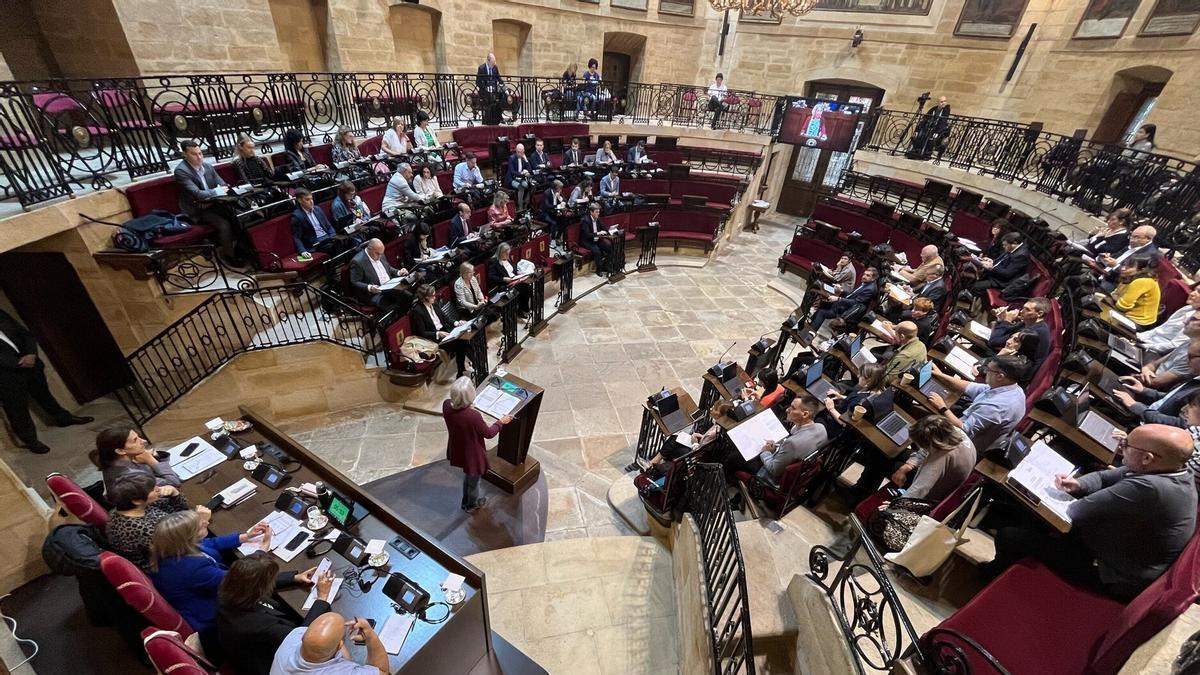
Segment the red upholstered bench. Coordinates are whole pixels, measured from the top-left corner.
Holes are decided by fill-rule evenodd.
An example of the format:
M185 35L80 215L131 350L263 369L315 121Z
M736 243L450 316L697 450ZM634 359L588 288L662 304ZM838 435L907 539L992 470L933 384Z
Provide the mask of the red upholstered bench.
M590 137L589 125L581 123L534 123L517 125L517 138L522 139L531 134L540 139L546 139L550 138L561 139L564 143L564 147L569 147L571 138L580 137Z
M434 224L431 228L431 235L432 239L431 243L433 247L449 246L449 236L450 220L448 219Z
M574 253L578 258L577 266L580 267L592 257L590 251L579 244L580 238L580 230L581 226L579 222L569 223L566 229L565 237L568 250Z
M383 197L386 191L387 183L379 183L381 184L372 185L357 193L366 205L372 214L378 214L381 208Z
M780 272L792 271L807 279L810 276L813 264L818 262L832 269L843 254L842 250L828 243L802 234L794 235L791 245L778 260L778 268ZM859 273L861 279L861 269Z
M320 263L328 256L320 252L312 252L312 259L307 262L297 261L295 245L292 236L290 214L284 214L249 228L248 233L258 266L262 269L275 272L282 271L296 272L303 275L320 268Z
M403 360L400 355L400 348L405 338L412 334L410 320L407 315L403 315L385 328L385 335L388 353L389 375L393 381L398 384L410 386L420 386L431 379L439 363L437 360L427 363L417 365Z
M926 654L933 654L938 645L961 648L970 672L978 675L998 672L978 650L963 639L972 640L1012 675L1072 674L1095 675L1118 673L1133 652L1181 615L1200 595L1200 537L1195 536L1170 568L1127 605L1073 586L1039 563L1027 560L1013 566L920 640Z
M706 254L712 250L716 240L716 234L719 223L719 216L714 213L703 211L662 211L659 216L659 241L668 240L674 241L676 250L681 243L702 245Z
M136 218L145 215L156 209L175 214L179 213L179 199L178 187L172 175L135 183L119 190L129 201L132 214ZM154 246L164 248L200 245L213 233L213 228L203 223L195 223L188 231L175 234L163 235L155 238Z
M914 267L920 264L920 252L925 244L911 235L897 229L893 229L890 235L889 242L893 248L898 253L904 253L909 264Z
M382 135L376 134L368 137L358 144L358 148L361 154L365 156L370 156L378 154L381 150L382 142Z
M1180 278L1176 278L1168 281L1162 285L1161 301L1162 305L1162 317L1168 317L1183 306L1187 302L1187 297L1190 293L1190 288L1188 284Z
M952 222L950 228L950 233L958 237L963 237L981 245L991 238L991 221L986 218L960 210L956 210L953 215Z
M322 144L309 147L309 151L312 158L317 164L324 164L331 167L333 163L332 157L331 144Z
M878 244L888 241L894 228L891 222L885 223L862 213L825 202L820 202L814 208L812 218L837 226L841 232L839 236L844 239L852 232L857 232L867 241L872 244Z
M452 132L453 140L458 143L462 152L474 152L481 162L489 157L489 144L501 136L505 136L513 140L517 132L517 127L504 125L486 125L482 126L465 127L456 129Z
M685 195L703 195L706 199L708 206L716 208L729 208L731 202L737 191L737 186L726 183L711 181L683 180L671 181L670 192L672 200L682 200Z

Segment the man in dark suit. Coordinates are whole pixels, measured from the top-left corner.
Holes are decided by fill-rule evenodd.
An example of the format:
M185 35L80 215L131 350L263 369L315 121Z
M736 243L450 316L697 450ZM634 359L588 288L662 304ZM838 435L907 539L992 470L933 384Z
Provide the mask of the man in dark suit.
M636 164L642 162L647 156L645 148L645 140L638 140L636 144L629 147L627 153L627 162Z
M494 54L489 52L485 62L478 67L476 82L477 91L483 106L483 124L488 125L497 125L501 123L501 107L503 100L503 81L499 72Z
M551 169L550 158L544 147L544 141L540 139L535 139L535 149L530 155L529 159L530 169L534 171L540 170L547 171Z
M982 294L989 288L1002 288L1009 283L1026 272L1029 264L1029 255L1028 248L1024 243L1024 236L1019 232L1007 232L1001 239L1001 246L1004 252L994 260L986 258L980 259L984 271L979 280L974 283L971 288L973 292Z
M824 321L830 318L856 318L852 315L861 315L872 303L878 294L878 270L873 267L867 267L863 273L862 282L849 293L844 296L832 295L814 312L811 322L811 328L814 332L819 330Z
M998 313L998 321L993 324L988 342L989 347L997 352L1004 347L1010 336L1019 331L1029 331L1037 334L1038 341L1031 372L1037 370L1048 355L1052 340L1049 328L1044 319L1051 309L1049 299L1038 297L1027 300L1020 309L1009 309Z
M600 208L599 203L593 202L588 205L588 212L580 220L580 235L579 244L591 252L595 266L595 275L603 277L607 269L610 256L610 246L608 242L598 236L603 227L599 224Z
M1187 429L1191 425L1183 413L1183 407L1194 392L1200 391L1200 339L1194 339L1187 345L1187 360L1190 377L1168 391L1161 391L1145 386L1137 376L1123 376L1120 383L1129 391L1116 390L1113 395L1120 400L1145 424L1163 424Z
M561 193L564 183L556 178L544 192L541 207L541 219L548 225L551 241L560 241L565 231L565 212L559 207L565 205L565 200Z
M303 187L295 191L297 207L292 213L291 226L294 243L298 257L317 251L331 255L345 249L344 240L330 221L322 209L315 206L312 193Z
M584 154L580 146L580 142L578 138L572 138L570 147L564 151L563 158L561 166L565 167L574 165L581 166L584 164Z
M461 240L469 236L471 231L470 222L472 211L470 204L465 202L460 202L457 206L457 213L451 220L448 235L451 247L455 245Z
M504 181L505 186L512 189L524 189L528 187L529 180L528 176L532 167L529 159L526 154L524 144L519 142L515 148L514 153L508 158Z
M180 144L183 160L176 165L173 175L179 189L178 205L181 212L197 222L202 222L216 229L221 254L229 261L236 262L234 218L212 202L213 198L226 194L227 185L211 165L204 162L202 151L197 141L188 139Z
M1136 257L1147 257L1156 263L1161 256L1161 252L1154 242L1157 232L1155 227L1142 225L1130 231L1128 249L1115 256L1108 254L1100 256L1096 261L1105 268L1100 286L1107 292L1111 293L1120 282L1120 270L1124 262Z
M44 365L37 355L37 345L31 333L6 313L0 310L0 401L13 433L19 443L31 452L41 455L49 452L50 448L38 440L36 426L30 414L28 403L31 398L53 419L56 426L66 426L91 423L94 418L75 416L60 405L49 390L44 370Z
M942 95L936 105L929 109L924 115L917 126L908 155L910 158L927 159L936 151L940 156L946 146L946 138L949 134L951 109L946 97Z
M413 296L409 291L400 288L382 289L382 285L391 279L406 276L409 272L405 269L396 269L388 262L384 254L385 248L380 239L370 239L366 245L352 260L350 270L350 282L356 296L360 301L373 304L386 312L398 306L403 312L412 304Z
M944 278L944 268L936 267L927 272L924 282L914 287L913 290L914 297L925 297L933 302L935 309L941 307L948 293Z

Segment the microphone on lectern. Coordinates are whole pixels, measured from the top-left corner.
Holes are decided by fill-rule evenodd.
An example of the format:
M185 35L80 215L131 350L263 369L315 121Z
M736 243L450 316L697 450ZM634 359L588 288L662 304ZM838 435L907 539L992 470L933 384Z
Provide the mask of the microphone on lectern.
M716 364L712 367L710 367L709 372L717 377L721 377L723 359L737 343L735 340L720 356Z

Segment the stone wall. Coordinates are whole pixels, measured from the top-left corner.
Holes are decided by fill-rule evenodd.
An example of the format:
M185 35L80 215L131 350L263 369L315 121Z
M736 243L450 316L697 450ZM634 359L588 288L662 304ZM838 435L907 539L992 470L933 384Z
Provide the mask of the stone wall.
M140 72L144 74L217 71L224 72L276 71L286 69L289 61L277 38L271 6L275 0L88 0L115 7Z
M126 33L131 27L129 17L119 14L111 0L30 0L42 36L50 49L54 63L46 66L49 71L57 70L59 75L67 77L111 77L137 74L141 64L131 47L131 35Z
M287 65L286 70L301 72L320 72L326 70L325 42L327 37L325 27L320 21L316 5L325 3L316 3L311 0L269 0L268 4L276 35Z
M0 459L0 530L5 534L5 545L0 548L0 595L6 594L29 581L46 573L47 569L40 555L41 547L47 533L52 510L33 489L25 486L4 460ZM0 662L0 672L5 670Z
M190 436L208 420L216 416L232 419L239 416L238 405L249 406L279 425L301 417L338 411L383 400L390 396L386 379L380 370L365 367L362 355L356 351L328 343L311 343L246 353L238 356L146 424L146 432L156 438L185 438Z
M676 596L676 624L679 630L678 641L680 673L702 673L713 672L713 663L706 596L706 583L703 570L698 528L693 517L688 513L674 529L673 543L671 547L673 576Z

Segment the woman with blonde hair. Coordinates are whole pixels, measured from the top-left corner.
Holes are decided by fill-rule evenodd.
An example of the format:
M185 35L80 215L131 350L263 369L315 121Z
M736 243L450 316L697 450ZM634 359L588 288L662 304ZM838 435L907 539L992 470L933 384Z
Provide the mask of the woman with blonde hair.
M343 126L338 129L333 146L331 151L332 159L335 163L356 161L362 159L362 155L357 146L356 139L352 130L347 127Z
M269 526L259 522L248 532L206 538L211 513L207 508L198 507L194 510L179 511L165 516L156 523L151 542L152 558L150 576L157 590L200 635L207 654L210 647L215 647L215 624L217 609L217 591L227 572L226 566L221 562L223 553L233 550L257 537L261 537L258 547L265 552L271 549L271 532ZM299 580L300 576L293 572L288 575ZM311 575L315 569L304 574Z
M493 205L487 209L488 223L491 227L504 227L512 223L513 218L508 209L508 204L510 200L510 196L504 190L497 190L494 199Z
M485 422L481 413L472 407L477 392L471 378L465 376L457 378L451 385L448 398L443 401L442 410L448 434L447 449L447 458L451 466L461 468L464 473L463 491L461 508L471 515L486 504L487 499L478 497L478 484L481 476L487 472L488 468L485 440L495 437L503 426L511 422L513 418L507 414L491 425Z
M411 151L411 147L402 118L397 116L392 119L391 126L384 134L381 146L381 150L390 157L399 157L408 155Z

